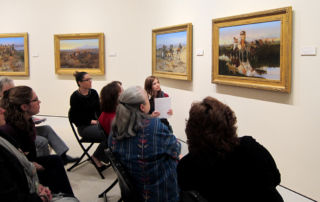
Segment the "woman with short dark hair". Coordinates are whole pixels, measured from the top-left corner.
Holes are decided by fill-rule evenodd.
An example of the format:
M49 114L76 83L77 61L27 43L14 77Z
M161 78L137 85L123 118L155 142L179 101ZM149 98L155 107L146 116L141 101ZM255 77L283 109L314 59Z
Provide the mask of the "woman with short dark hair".
M226 105L211 97L206 97L203 101L192 104L189 115L185 131L186 131L189 153L180 160L177 170L178 174L178 182L182 191L188 191L193 190L197 191L209 201L240 201L279 202L284 200L277 191L276 187L280 182L280 173L270 153L250 136L237 137L236 117L233 111Z
M74 74L77 84L79 88L75 91L73 93L70 98L70 118L72 122L76 125L80 136L89 139L87 140L99 141L101 142L94 153L92 157L99 169L101 171L107 168L106 165L102 165L101 161L109 162L104 153L104 149L106 148L106 136L98 124L98 118L101 114L99 96L96 90L92 89L92 79L90 75L86 72L75 72Z

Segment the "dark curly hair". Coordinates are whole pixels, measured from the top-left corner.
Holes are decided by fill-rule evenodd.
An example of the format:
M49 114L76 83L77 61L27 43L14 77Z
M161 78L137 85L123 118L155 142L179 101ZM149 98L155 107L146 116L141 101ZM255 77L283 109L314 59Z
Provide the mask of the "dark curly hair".
M32 121L25 118L26 116L26 112L22 110L21 105L25 104L29 104L32 100L33 92L32 88L31 88L27 86L19 86L12 88L4 92L4 95L1 100L1 107L2 107L6 110L4 114L6 122L19 129L19 130L27 132L31 136L33 132L33 128Z
M122 83L119 81L114 81L110 83L103 87L100 93L100 103L101 111L106 112L115 112L118 104L118 100L119 94L121 91L121 87Z
M196 153L200 154L207 153L214 153L219 156L223 156L227 153L233 150L234 147L239 144L239 142L236 131L237 129L236 124L237 120L235 115L233 111L226 105L222 103L216 99L211 97L206 97L202 102L194 103L191 108L189 114L189 119L188 119L185 131L187 136L187 141L190 154L191 153Z

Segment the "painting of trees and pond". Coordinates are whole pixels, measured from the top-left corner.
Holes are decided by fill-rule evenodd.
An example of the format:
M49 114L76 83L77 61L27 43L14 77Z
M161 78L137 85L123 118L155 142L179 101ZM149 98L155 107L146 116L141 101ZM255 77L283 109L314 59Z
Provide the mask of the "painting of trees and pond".
M266 22L227 27L223 27L219 29L219 74L222 75L248 77L254 77L264 79L279 81L281 77L280 66L281 21L272 21Z
M292 7L284 7L275 9L226 17L218 18L212 20L212 83L222 84L268 90L290 93L291 89L292 37Z

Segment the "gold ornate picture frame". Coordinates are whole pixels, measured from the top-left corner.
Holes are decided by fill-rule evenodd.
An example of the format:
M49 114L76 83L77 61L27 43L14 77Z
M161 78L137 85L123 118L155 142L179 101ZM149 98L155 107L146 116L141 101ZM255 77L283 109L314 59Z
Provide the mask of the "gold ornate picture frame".
M192 80L192 24L190 23L161 28L153 29L152 32L152 75L159 77L175 79L184 80Z
M291 52L292 30L292 7L282 8L247 14L215 19L212 20L212 82L214 83L231 85L290 93L291 89Z
M58 34L54 35L55 61L55 70L56 74L72 74L76 71L84 71L89 73L93 75L104 75L105 71L105 67L104 58L105 57L104 50L104 33L81 33L79 34Z
M13 33L11 34L0 34L0 75L11 76L28 76L29 74L29 63L28 40L28 33Z

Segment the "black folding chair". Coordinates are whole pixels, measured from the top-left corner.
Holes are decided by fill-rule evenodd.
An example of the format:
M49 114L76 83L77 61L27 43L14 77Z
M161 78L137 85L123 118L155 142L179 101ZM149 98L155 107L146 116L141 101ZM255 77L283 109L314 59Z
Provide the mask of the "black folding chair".
M83 151L83 153L79 159L79 160L74 163L71 167L67 169L67 171L71 171L74 168L82 164L87 161L91 161L94 166L98 172L102 179L104 179L104 174L103 176L102 171L100 171L97 165L92 158L88 152L95 143L101 143L98 141L94 141L89 139L83 138L80 136L75 128L76 127L72 121L70 117L70 109L68 115L68 116L71 128L79 144ZM88 159L82 160L86 155ZM88 146L84 145L84 143L86 143L90 145ZM110 166L109 164L108 167Z
M203 197L198 191L194 190L190 190L188 191L181 191L180 194L180 202L208 202L208 200Z
M111 190L116 184L118 181L120 187L121 193L121 197L118 202L122 201L125 202L139 202L137 193L131 181L131 178L129 174L121 163L114 155L110 149L111 148L109 148L105 150L105 152L110 161L111 165L115 172L117 176L117 179L103 192L99 195L99 199L100 198L104 195L106 199L106 196L107 192Z

